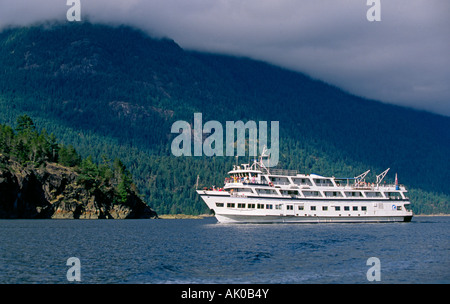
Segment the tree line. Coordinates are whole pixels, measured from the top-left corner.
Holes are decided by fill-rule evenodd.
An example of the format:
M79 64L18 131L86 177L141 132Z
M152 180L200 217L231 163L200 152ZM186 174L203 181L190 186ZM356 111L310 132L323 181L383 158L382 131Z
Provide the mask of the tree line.
M7 125L0 124L0 154L3 160L0 164L5 169L9 169L9 160L17 162L26 167L45 167L48 162L56 163L74 170L77 174L77 182L85 186L87 190L93 192L99 189L113 188L116 194L117 199L117 203L125 203L130 194L139 192L132 179L132 175L120 159L116 157L112 162L106 155L102 155L102 162L98 163L94 162L92 156L82 158L72 145L66 145L58 143L57 139L53 133L49 134L45 129L38 131L33 121L28 115L25 114L18 117L15 129Z

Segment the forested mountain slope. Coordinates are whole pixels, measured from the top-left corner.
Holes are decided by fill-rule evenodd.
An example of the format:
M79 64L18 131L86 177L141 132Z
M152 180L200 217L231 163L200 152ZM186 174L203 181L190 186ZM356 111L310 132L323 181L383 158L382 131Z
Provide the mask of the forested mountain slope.
M175 135L170 133L173 122L181 119L192 123L194 113L203 113L203 121L216 120L221 122L242 120L280 121L280 166L302 172L339 176L355 176L371 168L370 180L390 166L388 180L392 181L396 171L401 182L409 187L413 210L417 213L449 213L450 189L448 182L450 175L450 118L356 97L328 84L310 78L302 74L250 59L188 51L184 50L170 39L154 39L137 30L126 27L114 27L84 23L76 23L7 29L0 33L0 122L13 125L19 115L26 113L40 126L55 134L66 145L72 144L83 157L91 155L96 162L101 163L103 155L120 158L132 173L137 186L147 202L159 213L200 213L208 211L195 193L196 176L200 175L200 186L221 185L224 176L236 159L232 157L176 157L171 154L170 145ZM240 162L249 161L241 157Z

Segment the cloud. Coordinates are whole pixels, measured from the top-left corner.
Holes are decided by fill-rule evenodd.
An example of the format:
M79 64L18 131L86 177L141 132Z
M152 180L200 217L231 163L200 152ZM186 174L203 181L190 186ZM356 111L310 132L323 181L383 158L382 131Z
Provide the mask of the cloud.
M365 0L166 0L81 0L82 18L97 22L115 24L125 24L137 27L152 35L171 37L184 48L245 56L269 62L304 73L340 87L354 94L382 101L426 110L450 116L450 40L448 36L450 25L450 2L446 0L401 0L391 1L381 0L381 22L368 22L366 14L369 7ZM64 20L68 7L65 0L0 0L0 27L11 25L24 25L51 19Z

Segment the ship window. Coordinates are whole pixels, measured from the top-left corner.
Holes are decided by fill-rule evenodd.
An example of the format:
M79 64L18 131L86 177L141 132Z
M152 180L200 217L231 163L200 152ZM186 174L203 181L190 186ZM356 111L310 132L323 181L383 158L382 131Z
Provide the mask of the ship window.
M362 196L362 193L360 192L345 192L345 195L348 197L358 197Z
M292 177L292 180L294 184L301 185L311 185L311 181L310 183L309 179L302 178L298 178Z
M257 208L260 209L264 209L264 204L257 204Z
M350 207L348 206L344 206L344 211L349 211L350 209Z
M238 203L237 206L239 208L245 208L245 204L241 203Z
M397 206L397 210L402 210L402 206Z
M322 206L322 210L325 211L329 210L328 209L328 207L326 206Z
M247 204L247 208L255 208L255 204Z
M273 205L271 204L267 204L266 207L266 209L273 209Z
M227 203L227 207L230 208L234 208L235 207L235 203Z
M340 206L335 206L335 211L340 211Z
M313 179L317 186L333 186L332 182L330 181L332 180L326 179Z
M275 190L271 189L256 189L257 193L260 194L277 194L277 192Z
M319 192L317 191L303 191L304 196L307 197L317 197L321 196Z
M342 196L341 192L333 191L326 191L325 194L326 197L342 197Z
M367 211L367 207L366 206L362 206L361 209L363 211Z
M398 192L388 192L387 194L389 199L401 199L401 194Z
M312 186L312 184L310 180L309 179L301 178L292 178L292 182L293 180L294 184L301 185L305 185Z
M358 206L353 206L353 211L358 211Z
M303 205L299 205L298 208L298 210L304 210L304 206Z
M311 206L310 209L311 211L315 211L316 210L316 206Z
M293 210L293 205L287 205L286 208L287 206L287 210Z
M369 197L380 197L382 196L380 192L366 192L366 196Z
M236 190L238 192L243 192L252 193L252 190L251 189L241 188Z
M224 203L222 203L216 202L216 206L219 207L224 207Z

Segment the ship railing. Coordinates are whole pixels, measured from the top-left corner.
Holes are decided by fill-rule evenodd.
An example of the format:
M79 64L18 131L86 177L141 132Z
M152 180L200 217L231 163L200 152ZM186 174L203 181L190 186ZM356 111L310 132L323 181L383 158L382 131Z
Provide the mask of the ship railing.
M247 196L247 194L245 193L238 193L232 192L234 193L230 193L230 197L241 197L246 198Z
M225 180L224 183L225 185L230 184L234 184L251 185L268 185L269 183L265 181L253 181L243 180L245 181L239 180Z
M391 200L403 200L403 198L399 196L388 196L388 199Z
M295 186L299 188L306 187L319 188L323 189L324 188L337 188L340 190L376 190L380 189L387 190L395 190L396 186L395 185L385 186L379 186L373 185L375 186L371 186L365 185L367 186L349 185L339 185L335 186L331 184L327 185L318 185L316 186L305 184L300 185L295 183L283 182L273 182L274 186L282 185L285 186ZM401 186L399 190L403 190Z
M404 185L399 185L399 186L388 184L390 185L378 185L374 184L376 185L338 185L336 186L340 189L347 190L382 190L387 191L404 190L406 189Z
M404 185L399 185L397 186L393 184L385 185L368 184L366 185L339 185L334 186L334 185L323 186L320 188L332 188L342 190L364 190L373 191L377 190L388 191L405 191L406 189ZM283 182L275 182L259 181L243 180L245 181L239 180L225 180L224 185L234 184L254 186L262 185L266 186L268 185L272 186L277 186L281 185L286 186L296 186L300 188L305 187L315 187L311 185L300 185L295 183Z
M292 183L288 182L282 182L276 181L272 183L276 186L277 185L292 185Z
M277 193L273 194L274 193L257 193L258 196L269 197L278 197L280 198L284 197L284 196ZM287 195L286 197L288 197Z
M271 170L270 168L270 175L274 175L291 176L295 176L299 173L298 172L297 170L281 169L276 168L272 168Z

